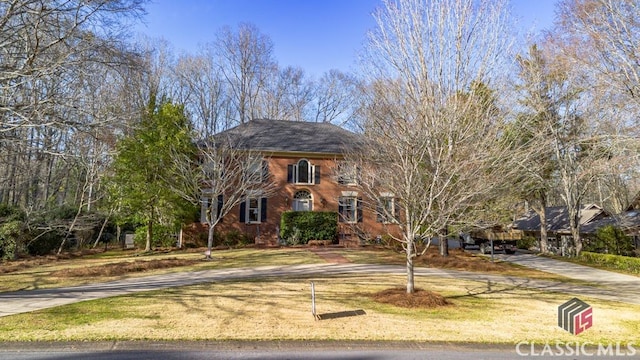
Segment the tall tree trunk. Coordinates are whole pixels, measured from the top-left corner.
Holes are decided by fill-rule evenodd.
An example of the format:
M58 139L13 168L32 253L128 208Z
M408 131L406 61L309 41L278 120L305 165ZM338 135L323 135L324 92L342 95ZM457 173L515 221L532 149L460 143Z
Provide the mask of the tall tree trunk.
M575 256L579 256L582 250L583 245L582 240L580 233L580 225L579 221L580 217L580 206L577 211L569 211L570 222L571 232L573 240L574 251L571 253Z
M206 258L208 259L212 259L211 254L214 237L214 234L215 228L213 225L209 224L208 234L207 245L207 253Z
M45 206L45 208L50 196L51 184L52 180L53 164L54 162L53 157L50 156L47 161L46 164L46 173L44 189L44 196L43 194Z
M105 219L97 237L92 247L93 248L95 248L97 246L107 224L110 216L111 216L111 211L105 218Z
M448 230L446 226L441 232L439 240L439 244L440 254L441 256L445 257L449 256L448 235Z
M17 155L13 155L15 156L12 156L12 162L8 179L9 179L9 183L7 197L9 200L9 194L11 194L10 204L15 206L16 204L17 206L17 198L16 194L17 194L15 174L16 173L17 161L18 163Z
M122 229L121 225L117 224L116 227L116 237L118 242L122 245L124 242L121 238ZM123 247L124 249L124 246Z
M540 252L544 254L548 254L549 252L548 239L547 224L546 211L543 209L542 211L537 214L539 214L540 222Z
M406 249L406 264L407 276L406 293L415 293L414 280L414 265L413 261L415 255L413 251L415 244L414 245L415 239L407 240Z
M534 203L538 205L538 201L540 206L537 206L532 203L531 207L539 217L540 221L540 252L544 254L549 254L548 235L547 229L546 206L546 202L545 198L540 198Z
M80 204L77 211L75 216L65 235L65 236L62 241L57 252L58 256L61 253L64 248L64 246L69 237L72 233L74 229L78 219L80 216L82 209L82 204Z
M153 232L153 219L150 219L148 222L146 238L145 252L147 252L151 251L151 243Z

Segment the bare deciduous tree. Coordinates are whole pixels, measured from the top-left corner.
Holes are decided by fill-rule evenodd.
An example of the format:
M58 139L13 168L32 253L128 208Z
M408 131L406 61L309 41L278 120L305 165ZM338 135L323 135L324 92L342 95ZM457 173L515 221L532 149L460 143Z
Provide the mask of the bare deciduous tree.
M229 86L229 95L232 99L232 103L235 107L236 119L239 123L244 123L260 115L255 113L259 96L264 90L268 76L276 70L276 64L273 58L273 45L270 39L259 31L254 25L245 23L240 24L236 32L228 27L223 28L218 35L215 48L218 56L221 73Z
M637 140L639 127L637 115L640 110L640 54L636 45L640 40L640 3L636 0L563 0L558 5L558 17L552 34L554 45L573 66L573 71L579 73L582 81L580 84L589 95L588 106L594 120L589 125L602 135L606 134L608 138L608 169L598 176L596 192L591 197L602 201L603 205L613 211L620 211L626 207L631 197L628 192L636 193L638 187L633 183L639 159L638 150L640 145Z
M599 81L594 86L602 86L601 90L612 95L622 95L633 100L636 104L640 104L640 56L637 45L640 41L640 3L636 0L563 0L558 7L558 18L555 35L563 39L566 44L570 44L572 48L564 47L565 53L587 70L596 75L591 79Z
M95 202L100 167L98 158L105 155L107 142L103 134L111 131L114 124L130 117L118 110L122 104L114 99L123 74L138 68L137 55L128 47L126 33L129 25L143 13L144 0L54 1L16 0L0 2L0 55L2 62L0 69L0 202L20 206L32 214L62 205L82 207L82 203L88 207Z
M177 99L186 106L192 117L194 128L201 137L205 139L221 131L230 127L231 107L227 92L228 87L222 77L211 48L204 48L200 55L187 55L180 57L174 69L174 75L178 83Z
M202 220L208 225L207 258L210 258L216 225L234 208L249 197L267 198L274 194L276 185L268 169L268 160L260 153L247 150L236 139L223 133L209 139L202 141L199 147L199 157L196 159L175 153L174 161L177 170L173 176L172 182L180 185L172 187L181 197L202 209Z
M332 70L324 74L317 82L312 109L311 121L320 122L339 122L343 125L354 110L356 103L354 96L357 86L357 80L352 76L337 70Z
M301 68L287 67L278 71L275 75L268 78L264 90L260 96L260 100L255 111L260 117L296 121L305 121L307 116L306 111L313 95L311 82L305 76L304 72Z
M567 209L573 247L564 242L562 248L565 254L579 254L582 249L582 240L580 232L581 209L594 182L604 173L603 168L609 162L616 136L602 132L598 122L598 108L592 106L594 97L598 95L587 90L584 79L579 68L563 54L552 40L548 39L543 49L532 47L528 56L519 58L522 95L521 100L525 112L521 114L520 139L526 139L525 147L537 155L535 159L522 164L524 180L521 184L526 186L532 195L536 195L541 202L534 210L543 216L547 198L552 188L556 188L562 201ZM543 238L543 252L545 246Z
M467 221L469 211L492 195L507 177L505 171L509 170L506 153L501 147L500 136L505 117L497 104L499 84L496 80L508 54L509 38L507 10L504 2L467 1L459 0L436 1L400 0L385 1L382 9L375 13L377 28L369 38L365 63L369 84L365 89L364 122L362 126L367 141L365 156L359 158L361 171L360 188L372 201L371 208L383 192L396 198L401 211L398 220L402 229L401 242L406 252L407 292L414 292L414 258L424 252L430 243L430 238L438 235L450 225Z

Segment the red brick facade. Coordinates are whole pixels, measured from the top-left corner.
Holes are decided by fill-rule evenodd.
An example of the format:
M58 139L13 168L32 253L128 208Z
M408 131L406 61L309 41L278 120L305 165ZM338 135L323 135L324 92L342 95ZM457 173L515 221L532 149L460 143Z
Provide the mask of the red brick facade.
M240 206L236 206L216 227L216 232L223 234L234 229L243 233L254 239L256 244L269 246L278 245L278 231L282 213L293 209L294 195L301 190L308 191L311 196L312 211L332 211L337 213L339 208L339 198L346 194L355 196L358 191L356 187L340 184L335 174L336 164L336 155L320 154L288 154L284 153L277 155L270 154L267 158L269 172L278 186L276 192L266 200L266 217L261 221L254 223L247 223L246 217L242 223ZM359 245L363 239L373 239L390 231L397 232L399 227L394 224L386 225L378 221L375 211L363 208L357 210L361 212L361 221L353 224L339 223L339 232L337 241L346 246L352 246ZM308 184L300 184L291 182L290 165L296 165L300 159L305 159L319 171L319 177L314 179ZM200 224L194 224L190 227L192 231L206 231L206 225ZM357 194L360 198L363 194Z

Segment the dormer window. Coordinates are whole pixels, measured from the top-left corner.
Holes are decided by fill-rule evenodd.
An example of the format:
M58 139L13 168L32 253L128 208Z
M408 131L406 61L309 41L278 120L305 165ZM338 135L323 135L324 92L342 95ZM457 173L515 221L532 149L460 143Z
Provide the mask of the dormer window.
M297 163L288 165L288 179L287 179L289 183L302 184L308 185L311 184L319 184L321 175L320 170L320 166L311 164L307 159L300 159Z

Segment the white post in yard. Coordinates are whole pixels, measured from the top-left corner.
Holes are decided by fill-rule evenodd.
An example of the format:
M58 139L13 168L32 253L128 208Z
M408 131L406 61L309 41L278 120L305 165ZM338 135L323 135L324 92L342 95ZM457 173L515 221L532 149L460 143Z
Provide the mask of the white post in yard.
M315 289L314 282L311 282L311 294L312 310L312 314L317 321L316 309L315 302Z

